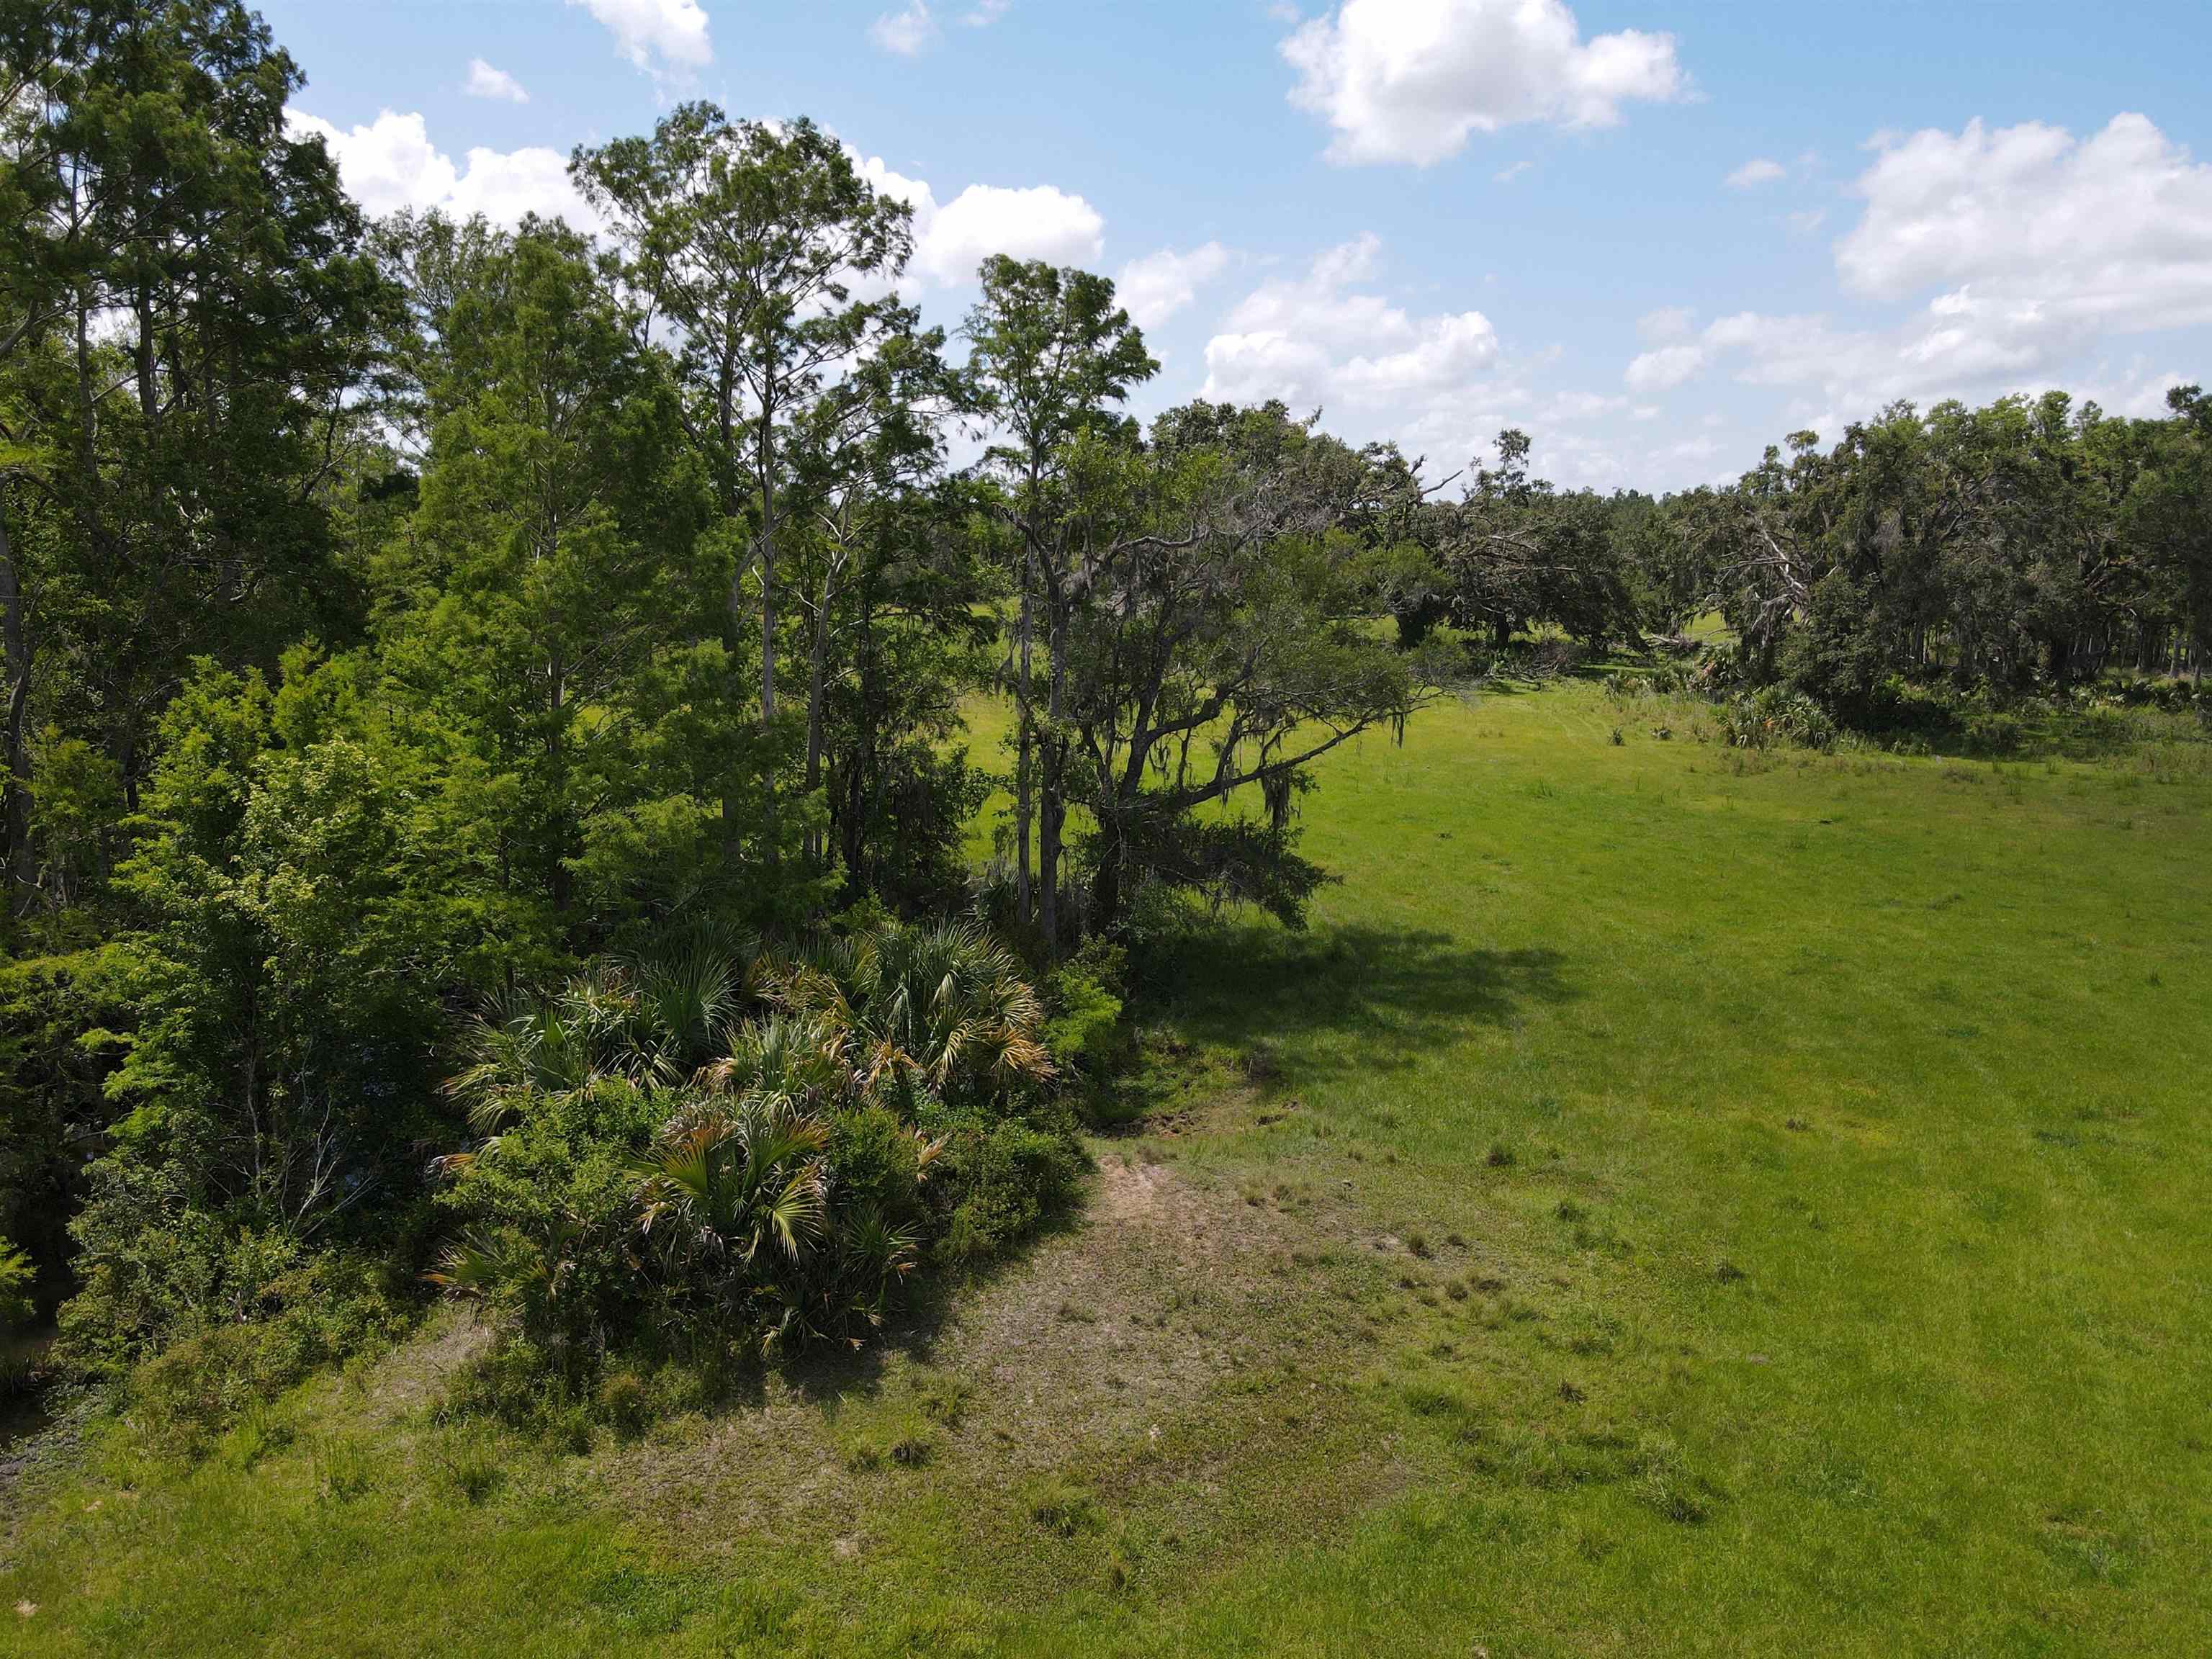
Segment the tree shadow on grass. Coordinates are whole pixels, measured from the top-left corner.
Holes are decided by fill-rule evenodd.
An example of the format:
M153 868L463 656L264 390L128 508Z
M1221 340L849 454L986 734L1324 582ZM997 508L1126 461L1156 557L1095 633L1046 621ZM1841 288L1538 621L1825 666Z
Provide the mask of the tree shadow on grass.
M817 1344L787 1361L779 1369L781 1381L811 1403L841 1402L849 1399L873 1399L880 1394L894 1358L921 1367L934 1364L961 1311L1000 1281L1027 1272L1041 1249L1082 1228L1088 1207L1080 1195L982 1260L952 1269L937 1268L915 1275L899 1309L858 1348L836 1343Z
M1505 951L1466 947L1442 932L1353 927L1299 934L1255 922L1183 939L1154 963L1150 988L1157 1007L1196 1042L1249 1049L1259 1043L1296 1042L1301 1071L1341 1069L1393 1070L1413 1065L1417 1053L1475 1026L1503 1026L1528 1003L1562 1004L1580 995L1563 975L1564 957L1546 948ZM1304 1041L1316 1036L1352 1038L1351 1044L1316 1045Z

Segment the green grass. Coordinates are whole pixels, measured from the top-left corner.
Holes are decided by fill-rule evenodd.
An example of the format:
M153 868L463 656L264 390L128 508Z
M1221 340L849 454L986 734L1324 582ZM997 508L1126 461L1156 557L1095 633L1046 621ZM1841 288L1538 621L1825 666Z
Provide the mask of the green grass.
M30 1653L665 1653L2150 1655L2201 1651L2211 1626L2211 1193L2212 781L2200 758L2009 764L1726 751L1574 685L1447 707L1333 758L1308 806L1309 852L1341 874L1304 935L1237 924L1177 954L1146 1036L1154 1112L1137 1135L1106 1141L1091 1218L939 1310L889 1352L770 1385L760 1401L571 1454L434 1420L428 1407L466 1334L442 1322L411 1346L282 1401L193 1471L149 1461L114 1430L66 1473L22 1485L0 1583L0 1640Z

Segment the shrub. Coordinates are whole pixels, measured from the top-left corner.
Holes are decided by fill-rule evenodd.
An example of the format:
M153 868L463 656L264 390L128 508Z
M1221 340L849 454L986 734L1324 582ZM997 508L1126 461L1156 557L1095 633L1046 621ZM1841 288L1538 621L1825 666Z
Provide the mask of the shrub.
M943 1220L935 1255L944 1265L972 1265L1018 1239L1073 1199L1083 1170L1083 1156L1070 1124L1048 1119L1041 1123L1016 1120L985 1124L970 1121L951 1125L945 1137L944 1176L932 1186Z
M1048 981L1048 1000L1053 1012L1044 1028L1043 1040L1060 1065L1082 1077L1099 1077L1118 1067L1127 1057L1132 1043L1122 1019L1127 958L1121 947L1093 940Z
M649 1384L635 1370L623 1367L608 1372L601 1378L595 1393L595 1402L601 1417L624 1437L634 1437L645 1430L652 1418L653 1395Z
M385 1293L378 1271L358 1260L324 1255L275 1279L236 1322L207 1326L173 1343L129 1376L125 1395L142 1429L155 1444L188 1457L199 1457L238 1418L305 1378L313 1369L397 1335L405 1324L406 1310Z
M910 1223L921 1214L925 1153L933 1161L935 1154L895 1112L882 1105L871 1105L839 1116L830 1124L827 1158L835 1189L846 1201L870 1206L892 1223Z
M1792 632L1782 652L1781 672L1793 688L1824 706L1863 716L1896 652L1896 642L1877 622L1865 596L1842 568L1832 568L1814 586L1803 625Z
M33 1316L31 1293L34 1276L29 1258L3 1238L0 1238L0 1327L26 1323Z
M689 958L676 975L652 965L596 968L552 998L526 1001L477 1024L471 1046L477 1060L455 1085L484 1141L443 1162L450 1181L438 1201L459 1232L433 1279L501 1314L513 1335L461 1398L558 1435L564 1404L594 1391L599 1416L633 1433L653 1412L649 1389L610 1365L610 1355L655 1357L715 1373L738 1357L778 1358L820 1341L860 1342L890 1314L920 1261L971 1261L1024 1233L1073 1193L1081 1166L1069 1119L1038 1093L1054 1069L1042 1037L1046 1009L1003 949L971 926L908 927L857 911L845 919L853 932L783 957L752 952L740 969ZM711 1027L713 1057L695 1069L671 1056L698 1053ZM524 1354L550 1374L543 1382L513 1373Z
M1963 735L1966 746L1975 752L1989 756L2005 757L2017 754L2024 745L2025 730L2018 716L2006 712L1978 711L1966 714Z
M1725 707L1723 716L1723 731L1731 746L1759 750L1781 743L1825 750L1833 747L1839 735L1835 721L1822 707L1807 696L1775 685L1735 697Z

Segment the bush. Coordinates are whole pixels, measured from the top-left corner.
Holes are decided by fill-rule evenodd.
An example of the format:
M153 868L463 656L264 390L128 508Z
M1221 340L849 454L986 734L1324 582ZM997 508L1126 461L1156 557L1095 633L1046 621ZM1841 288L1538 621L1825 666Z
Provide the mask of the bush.
M622 1368L610 1371L601 1378L594 1397L599 1415L623 1437L632 1437L643 1431L653 1417L653 1395L648 1382L634 1370Z
M2024 745L2026 734L2022 721L2015 715L2006 712L1968 712L1964 721L1963 738L1966 746L1975 753L1997 757L2008 757L2019 753Z
M934 1251L937 1261L949 1266L975 1264L1020 1238L1073 1199L1084 1170L1084 1156L1069 1122L1048 1120L1042 1123L1018 1121L957 1122L945 1126L942 1176L932 1182L932 1195L942 1218Z
M1048 1002L1053 1012L1044 1028L1044 1041L1060 1066L1082 1077L1102 1076L1118 1067L1127 1058L1132 1042L1123 1020L1127 955L1121 947L1095 939L1050 977L1048 982Z
M667 976L652 966L595 968L565 990L479 1024L471 1044L478 1059L456 1085L484 1142L444 1162L451 1180L438 1200L459 1234L433 1278L506 1319L512 1338L470 1382L469 1401L558 1435L564 1402L592 1396L601 1417L634 1433L654 1407L610 1358L661 1359L709 1373L827 1341L860 1343L890 1315L921 1261L971 1261L1025 1232L1073 1191L1081 1160L1067 1118L1042 1095L1054 1069L1042 1039L1046 1008L1004 951L971 926L911 927L854 911L847 933L787 957L757 956L726 974L708 1048L672 1041L651 988ZM1116 964L1094 957L1084 965L1103 974Z
M1841 568L1832 569L1815 585L1803 625L1793 631L1782 650L1780 667L1784 678L1796 689L1820 704L1863 718L1895 653L1895 642L1876 622L1866 598Z
M356 1260L324 1256L272 1279L240 1320L204 1328L172 1344L129 1376L125 1391L126 1404L154 1444L189 1457L201 1457L235 1420L305 1378L313 1369L396 1336L406 1325L406 1311L386 1293L376 1270Z
M1820 705L1802 693L1775 685L1735 697L1723 711L1723 728L1728 742L1735 747L1759 749L1782 743L1824 750L1832 748L1839 736L1836 722Z
M0 1328L28 1322L33 1313L31 1293L34 1275L29 1258L3 1238L0 1238Z

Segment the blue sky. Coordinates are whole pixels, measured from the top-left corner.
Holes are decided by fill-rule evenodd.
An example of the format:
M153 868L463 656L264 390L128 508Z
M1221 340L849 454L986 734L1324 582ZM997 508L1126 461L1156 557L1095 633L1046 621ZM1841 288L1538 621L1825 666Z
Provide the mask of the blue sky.
M814 115L916 205L920 251L905 285L936 321L958 323L975 259L998 246L1115 274L1165 367L1146 409L1195 396L1282 397L1349 438L1395 438L1449 472L1509 422L1531 430L1540 465L1565 483L1668 488L1734 475L1782 434L1808 425L1828 435L1892 398L1986 397L2061 384L2129 412L2154 412L2169 383L2212 379L2212 107L2201 93L2212 14L2203 3L1863 1L1820 8L1718 0L1349 0L1337 7L1233 0L264 0L264 15L309 78L294 109L330 139L349 184L372 209L434 204L502 217L574 209L559 167L571 146L647 128L678 99L707 96L738 115Z

